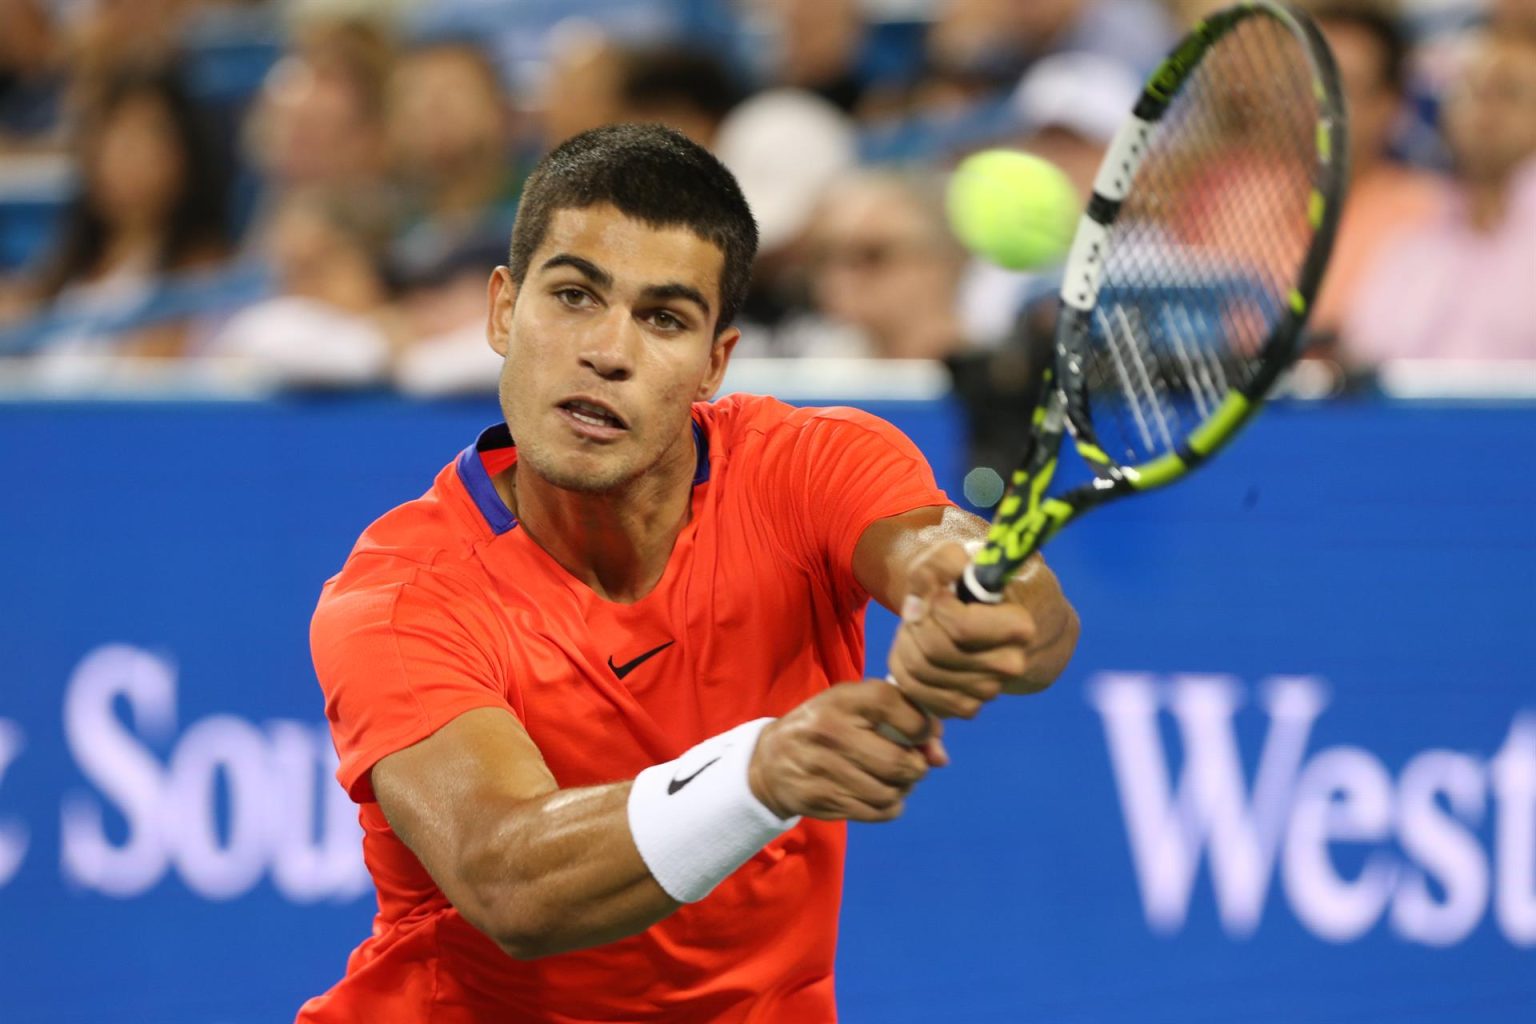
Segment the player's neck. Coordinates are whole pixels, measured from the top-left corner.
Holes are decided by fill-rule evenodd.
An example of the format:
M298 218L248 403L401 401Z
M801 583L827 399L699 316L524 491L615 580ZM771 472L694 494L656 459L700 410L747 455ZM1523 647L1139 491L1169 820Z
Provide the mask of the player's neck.
M690 518L694 466L680 458L656 467L624 488L597 495L558 488L529 469L519 472L516 466L505 475L510 492L508 505L531 538L573 576L607 601L630 604L646 596L661 581L677 538Z

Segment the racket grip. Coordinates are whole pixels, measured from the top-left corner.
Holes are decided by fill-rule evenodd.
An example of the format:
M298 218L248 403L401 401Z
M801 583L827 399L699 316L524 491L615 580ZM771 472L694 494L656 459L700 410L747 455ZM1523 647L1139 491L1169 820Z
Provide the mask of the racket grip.
M988 591L976 577L974 561L968 563L964 572L953 584L954 591L962 602L996 604L1003 600L1003 594ZM876 731L885 738L908 748L914 746L910 739L885 723L876 726ZM984 542L978 540L966 543L967 553L973 558L984 548ZM932 723L933 717L928 711L908 699ZM887 674L884 680L893 686L899 686L893 675Z
M886 723L878 723L876 727L876 732L893 743L910 748L917 746L910 738ZM922 712L931 725L933 721L932 714L903 695L912 706ZM887 674L884 678L888 684L899 689L899 685L893 675Z
M954 585L955 591L960 600L965 603L999 604L1003 599L1003 593L990 591L977 579L975 561L968 563L964 572Z

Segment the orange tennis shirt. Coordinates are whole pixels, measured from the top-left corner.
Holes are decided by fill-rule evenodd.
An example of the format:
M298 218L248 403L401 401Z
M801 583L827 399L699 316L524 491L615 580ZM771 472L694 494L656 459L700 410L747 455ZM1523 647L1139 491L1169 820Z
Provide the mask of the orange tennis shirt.
M691 513L656 589L633 605L610 604L567 573L519 527L490 480L516 461L506 427L492 428L440 473L429 493L386 514L363 534L340 573L325 585L312 625L313 654L340 763L338 779L360 806L365 859L379 894L373 934L352 953L343 980L299 1010L299 1022L656 1022L781 1021L814 1024L836 1020L832 975L845 839L843 824L806 820L764 848L707 896L637 935L607 945L530 961L514 961L460 916L388 825L371 792L370 771L381 758L426 738L462 712L484 707L508 708L521 720L562 788L622 781L748 719L781 715L836 682L862 677L865 592L852 573L852 553L864 529L877 519L948 501L919 451L899 430L868 414L850 409L795 409L769 398L737 395L692 409L697 462Z

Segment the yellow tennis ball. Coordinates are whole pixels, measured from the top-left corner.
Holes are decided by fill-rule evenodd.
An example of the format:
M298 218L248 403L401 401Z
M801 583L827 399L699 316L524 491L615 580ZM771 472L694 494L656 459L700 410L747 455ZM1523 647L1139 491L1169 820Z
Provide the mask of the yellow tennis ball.
M975 153L961 162L950 178L946 196L946 208L951 227L964 246L975 254L1008 269L1025 270L1054 265L1064 260L1074 235L1083 203L1074 185L1058 167L1044 159L1013 150L995 149Z

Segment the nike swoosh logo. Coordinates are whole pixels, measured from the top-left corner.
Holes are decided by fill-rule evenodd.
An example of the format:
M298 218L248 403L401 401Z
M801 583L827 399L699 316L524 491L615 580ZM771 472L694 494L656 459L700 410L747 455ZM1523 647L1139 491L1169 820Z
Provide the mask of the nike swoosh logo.
M652 657L674 644L676 640L670 640L622 665L615 665L611 654L608 659L608 666L617 678L621 680L640 665Z
M668 795L673 795L687 785L708 767L720 760L719 755L704 764L695 771L686 777L681 779L675 778L670 781L667 788Z

